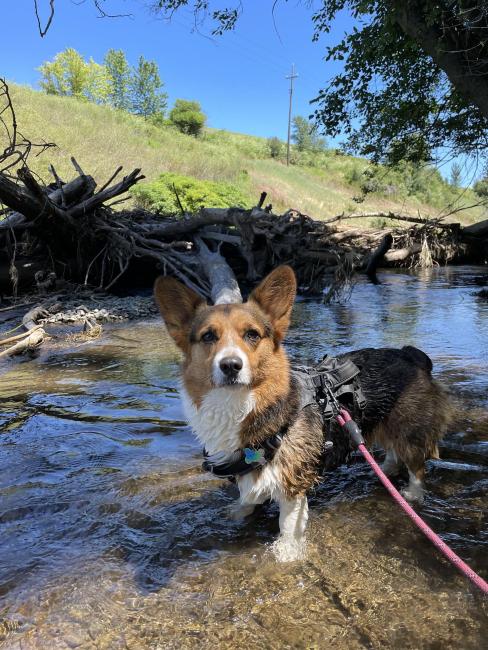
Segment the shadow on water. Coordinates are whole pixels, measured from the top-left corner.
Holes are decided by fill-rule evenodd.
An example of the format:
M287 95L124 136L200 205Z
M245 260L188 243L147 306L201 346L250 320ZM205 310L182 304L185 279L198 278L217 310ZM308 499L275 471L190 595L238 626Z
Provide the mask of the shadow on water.
M311 519L306 560L278 566L268 550L278 531L276 506L267 504L245 522L229 521L225 511L236 495L235 488L200 472L200 450L184 422L178 395L177 352L157 321L117 327L102 340L50 352L35 360L8 365L0 378L0 648L233 648L248 644L254 648L480 648L487 637L486 604L407 522L359 458L326 477L323 484L311 495ZM460 424L442 441L441 460L428 463L427 498L419 512L467 562L485 576L487 551L486 500L488 485L488 304L472 295L483 269L455 268L412 274L393 272L382 274L380 286L359 282L348 304L327 306L312 300L299 300L287 344L293 360L314 360L325 353L367 346L417 344L432 356L437 374L460 402Z

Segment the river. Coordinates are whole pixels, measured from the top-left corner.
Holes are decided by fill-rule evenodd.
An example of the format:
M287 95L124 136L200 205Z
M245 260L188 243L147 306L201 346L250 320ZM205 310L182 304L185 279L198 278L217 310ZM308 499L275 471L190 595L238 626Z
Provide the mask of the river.
M200 472L201 450L185 424L178 393L178 353L158 320L113 326L100 340L57 345L32 360L7 362L0 375L0 647L8 650L81 648L85 649L288 648L481 649L488 640L486 603L407 520L360 458L336 471L312 495L307 558L292 564L277 564L268 548L278 532L277 507L267 505L243 523L228 520L225 510L235 497L235 487ZM298 300L286 345L293 360L303 362L356 347L418 345L433 358L435 376L447 385L459 402L460 422L440 445L441 460L428 462L426 501L417 510L454 550L486 578L488 570L487 492L488 488L488 302L474 297L480 277L488 281L488 268L448 267L413 273L394 271L381 273L379 286L360 278L348 303L326 306L315 300Z

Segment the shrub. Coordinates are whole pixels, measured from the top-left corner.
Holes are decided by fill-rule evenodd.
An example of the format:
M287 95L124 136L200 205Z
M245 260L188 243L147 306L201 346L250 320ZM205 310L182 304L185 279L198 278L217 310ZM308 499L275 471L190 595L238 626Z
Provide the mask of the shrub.
M155 181L135 186L131 192L136 200L137 205L145 209L166 214L173 214L181 212L178 197L185 211L192 212L198 211L202 207L219 207L244 206L248 203L247 199L239 189L229 183L208 181L173 173L167 172L162 174Z
M482 178L474 183L473 188L474 192L480 197L483 198L487 198L488 196L488 176L484 178Z
M197 137L201 133L205 124L206 118L205 114L202 112L200 104L195 101L190 101L181 99L177 99L173 108L170 113L169 118L172 123L183 133Z
M354 165L347 170L345 174L345 178L348 183L352 185L357 185L362 179L362 171L358 167Z
M283 153L283 143L277 136L268 138L267 143L269 154L271 158L280 158Z

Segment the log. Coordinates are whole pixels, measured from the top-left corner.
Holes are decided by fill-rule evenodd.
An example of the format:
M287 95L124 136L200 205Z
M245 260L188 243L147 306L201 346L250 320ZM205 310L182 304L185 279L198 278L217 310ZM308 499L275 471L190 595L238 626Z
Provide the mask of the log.
M0 353L0 358L7 357L11 357L25 352L29 350L33 350L39 347L44 340L46 334L43 328L37 328L28 333L26 337Z
M33 328L25 332L22 332L21 334L10 337L0 340L0 346L3 346L17 341L23 339L41 327L42 326L38 325Z
M159 227L155 227L148 229L148 233L153 237L171 238L189 234L194 232L205 226L212 225L235 225L234 215L246 212L240 209L215 208L213 209L202 209L197 216L188 217Z
M108 200L126 192L131 187L140 180L145 179L144 175L140 174L141 169L136 169L121 180L122 181L111 187L105 187L101 191L79 204L70 209L69 212L70 216L76 219L85 214L88 214L94 211Z
M0 201L15 211L0 222L0 231L29 227L29 219L36 219L44 209L45 199L36 198L20 186L9 179L0 174ZM47 191L46 195L50 202L57 206L62 206L63 199L68 204L73 203L85 192L95 190L96 184L92 176L76 177L76 178L62 187L54 190Z
M0 341L0 345L8 344L10 342L16 341L13 345L0 352L0 358L6 357L10 357L21 354L29 350L33 350L39 347L43 342L46 336L46 332L41 326L36 323L36 319L50 315L42 305L33 308L26 313L21 321L27 331L23 334Z
M366 267L365 272L368 276L374 283L378 282L376 275L376 271L379 265L384 258L386 254L391 247L393 243L393 237L390 233L386 233L383 238L379 245L371 255L367 263Z
M465 235L479 237L488 237L488 219L482 221L463 228L461 232L462 235Z
M450 227L450 224L445 224L441 223L441 218L435 219L416 217L404 214L398 214L390 211L388 212L379 212L355 213L347 215L341 214L326 220L322 223L329 224L344 220L368 218L377 218L388 219L426 225L434 225L441 227Z
M399 262L405 260L412 255L421 251L422 247L421 243L413 243L411 246L387 252L384 256L385 261L389 263L394 262Z
M211 298L214 305L223 304L238 304L243 302L238 282L232 270L223 257L218 251L211 251L199 236L196 240L199 251L198 256L204 271L209 281L211 289Z

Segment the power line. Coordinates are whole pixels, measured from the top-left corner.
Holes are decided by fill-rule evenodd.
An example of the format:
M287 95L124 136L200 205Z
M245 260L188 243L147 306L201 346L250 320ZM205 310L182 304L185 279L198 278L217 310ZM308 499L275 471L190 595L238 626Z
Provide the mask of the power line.
M289 102L288 126L287 149L287 166L289 166L290 158L290 147L291 125L292 106L293 88L293 81L299 76L295 71L295 66L296 65L292 64L291 74L286 76L286 79L290 79Z

